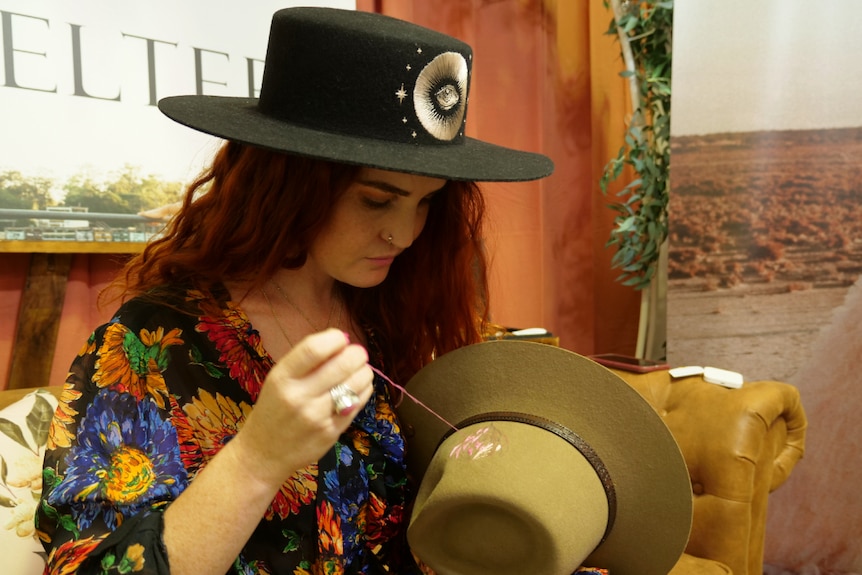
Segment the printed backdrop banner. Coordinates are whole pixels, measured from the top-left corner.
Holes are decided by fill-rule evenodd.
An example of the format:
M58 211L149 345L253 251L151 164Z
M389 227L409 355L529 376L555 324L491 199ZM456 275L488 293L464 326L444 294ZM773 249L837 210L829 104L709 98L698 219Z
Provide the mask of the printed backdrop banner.
M862 356L862 68L858 62L862 20L862 3L857 0L759 0L675 2L670 236L667 311L668 361L673 365L713 366L741 372L746 380L773 379L788 381L798 386L809 421L805 456L787 482L770 497L765 560L773 566L810 573L862 573L862 499L857 482L862 474L862 432L858 423L862 407L862 376L857 364Z
M0 208L44 209L63 205L71 189L76 202L91 201L90 211L114 211L102 192L115 190L115 183L125 175L139 183L146 180L172 192L198 173L217 145L217 140L176 124L160 114L155 103L162 97L179 94L258 96L271 18L277 9L299 4L355 8L355 0L257 0L250 2L219 0L126 0L114 2L91 0L0 0L0 81ZM131 212L154 206L125 202ZM2 216L0 228L22 224Z

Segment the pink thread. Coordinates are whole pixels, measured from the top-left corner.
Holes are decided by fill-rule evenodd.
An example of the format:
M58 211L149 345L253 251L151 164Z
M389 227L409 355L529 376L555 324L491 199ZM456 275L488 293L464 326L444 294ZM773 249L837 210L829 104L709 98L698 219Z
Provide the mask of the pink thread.
M404 387L394 382L380 370L369 364L369 366L373 372L379 375L389 383L418 405L439 419L449 427L455 431L459 431L459 429L421 401L408 392Z
M504 435L491 423L489 423L463 438L460 442L453 447L449 456L452 458L462 458L475 460L495 454L503 450L506 439Z

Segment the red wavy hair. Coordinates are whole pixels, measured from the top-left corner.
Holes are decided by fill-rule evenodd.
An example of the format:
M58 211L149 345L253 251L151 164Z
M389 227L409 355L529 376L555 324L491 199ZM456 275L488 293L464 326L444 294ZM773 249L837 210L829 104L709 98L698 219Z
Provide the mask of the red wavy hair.
M124 296L157 297L158 287L185 283L206 288L229 278L262 283L282 267L297 268L304 264L310 246L327 222L334 204L356 178L361 167L289 155L228 141L217 153L210 168L189 186L183 205L160 238L153 240L140 254L131 259L113 286ZM357 320L372 329L379 343L390 375L402 384L434 357L479 340L487 317L487 265L482 246L482 225L486 206L476 183L449 181L433 199L423 232L394 262L385 281L373 288L357 288L344 284L339 285L348 308Z

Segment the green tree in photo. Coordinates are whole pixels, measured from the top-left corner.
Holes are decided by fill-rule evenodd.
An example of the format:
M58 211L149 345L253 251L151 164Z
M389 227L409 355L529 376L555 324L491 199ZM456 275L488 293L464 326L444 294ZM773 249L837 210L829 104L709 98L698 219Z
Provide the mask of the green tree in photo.
M54 182L50 178L40 177L26 177L17 171L10 171L0 172L0 208L15 209L36 209L43 210L47 207L55 204L50 194Z
M92 212L115 213L135 213L178 201L182 195L182 185L178 182L165 182L153 175L142 177L137 167L127 165L112 177L109 181L97 182L90 177L79 174L69 179L64 187L66 194L64 201L64 206L86 207Z

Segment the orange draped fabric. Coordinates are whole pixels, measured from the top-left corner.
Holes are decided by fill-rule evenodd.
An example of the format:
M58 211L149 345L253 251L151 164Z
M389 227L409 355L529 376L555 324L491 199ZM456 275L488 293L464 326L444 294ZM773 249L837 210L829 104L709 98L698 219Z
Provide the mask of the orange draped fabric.
M610 200L601 194L598 183L603 167L621 146L626 119L631 112L625 82L618 74L623 67L616 38L605 33L612 17L601 1L530 0L359 0L356 7L402 18L461 38L474 48L474 72L468 111L467 135L503 145L545 153L556 162L555 175L536 183L484 184L491 214L488 236L492 262L491 309L494 322L513 327L545 327L560 336L562 346L580 353L611 352L634 354L641 295L614 282L618 272L609 268L613 251L604 247L615 215L606 205Z
M494 322L513 327L545 327L560 337L562 347L584 354L599 352L635 353L640 294L613 281L618 271L610 269L611 250L604 247L614 215L597 187L602 168L620 147L629 110L625 82L617 75L622 66L616 39L605 34L611 16L600 1L529 0L357 0L358 9L386 13L456 36L473 45L475 70L468 114L468 135L499 144L545 153L556 162L556 174L541 182L485 185L491 219L487 232L491 262L491 313ZM109 319L112 310L95 308L96 295L119 267L116 255L80 254L73 259L56 349L46 352L46 361L52 361L51 384L62 384L70 361L95 325ZM29 265L29 254L0 254L0 389L7 387L17 323L17 312Z

